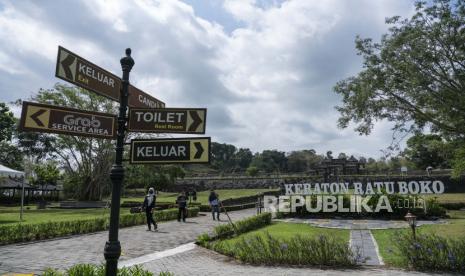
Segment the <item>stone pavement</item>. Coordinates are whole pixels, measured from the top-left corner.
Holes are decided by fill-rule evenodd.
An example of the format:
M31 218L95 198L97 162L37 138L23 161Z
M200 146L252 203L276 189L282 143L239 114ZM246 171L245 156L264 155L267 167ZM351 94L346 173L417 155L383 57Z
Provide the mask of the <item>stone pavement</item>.
M96 233L30 243L0 246L0 275L7 273L30 273L43 271L46 267L61 268L66 268L78 263L93 263L98 264L104 262L103 251L104 245L108 238L108 231ZM120 260L126 260L155 252L170 249L186 243L193 242L198 235L211 230L220 223L227 223L226 216L222 213L221 222L213 221L210 215L187 219L187 224L174 221L159 223L159 232L148 232L145 225L120 229L119 236L123 252ZM255 209L248 209L229 213L232 219L237 220L255 214Z
M281 267L259 266L246 265L239 263L231 258L219 254L199 247L190 251L163 258L143 264L144 268L157 273L163 271L169 271L173 273L177 276L215 276L219 275L226 276L247 276L251 275L256 276L302 276L307 275L330 276L344 275L355 276L372 276L376 275L389 276L409 276L432 275L446 275L444 274L429 274L417 272L384 269L378 268L365 268L350 270L345 269L343 270L296 267Z
M355 253L359 253L362 259L361 264L368 265L384 265L384 264L379 254L378 249L376 242L371 233L370 230L352 230L350 233L350 245L352 249Z
M317 227L329 228L348 229L380 229L403 228L408 228L408 223L404 220L391 220L369 219L314 219L289 218L277 220L280 221L298 223L303 223L310 224ZM441 224L448 223L444 220L428 221L424 220L420 220L416 222L419 227L423 225L436 224Z

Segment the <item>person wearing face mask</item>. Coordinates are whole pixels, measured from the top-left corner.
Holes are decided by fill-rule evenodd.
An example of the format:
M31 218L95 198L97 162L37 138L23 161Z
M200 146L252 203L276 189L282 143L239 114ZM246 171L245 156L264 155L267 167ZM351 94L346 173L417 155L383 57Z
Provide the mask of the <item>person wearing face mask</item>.
M148 230L146 231L151 231L151 225L153 224L155 232L157 229L157 224L153 218L153 211L155 207L155 205L156 197L155 192L153 187L149 188L148 194L145 196L143 204L143 210L145 210L147 220Z

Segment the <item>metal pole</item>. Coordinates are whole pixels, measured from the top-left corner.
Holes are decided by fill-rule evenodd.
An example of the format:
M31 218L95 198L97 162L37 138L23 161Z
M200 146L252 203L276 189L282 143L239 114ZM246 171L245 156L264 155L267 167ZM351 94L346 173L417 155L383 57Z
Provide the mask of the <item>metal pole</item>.
M120 199L121 187L124 177L124 167L122 166L122 162L124 150L124 142L127 118L126 114L128 103L128 97L129 75L134 63L134 61L131 56L131 49L127 48L126 51L126 57L123 57L120 61L123 73L118 121L118 129L115 153L115 162L112 167L110 175L112 186L111 212L110 217L109 240L105 243L104 254L106 261L106 276L116 276L118 260L121 254L121 246L118 237L120 206Z
M20 219L21 222L23 219L23 214L24 198L24 178L22 181L22 186L21 201Z

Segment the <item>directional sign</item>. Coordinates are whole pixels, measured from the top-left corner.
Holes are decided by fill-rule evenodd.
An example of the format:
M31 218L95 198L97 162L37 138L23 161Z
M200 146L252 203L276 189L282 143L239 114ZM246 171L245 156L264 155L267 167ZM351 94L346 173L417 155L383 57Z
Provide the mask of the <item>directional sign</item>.
M129 117L128 130L136 132L165 133L180 133L205 134L206 114L207 110L205 108L197 109L175 108L145 109L130 108L129 113Z
M84 111L76 109L55 106L28 102L23 102L22 112L19 129L23 131L30 131L54 133L81 136L86 136L100 138L114 139L116 136L116 127L117 117L113 115L103 113Z
M88 61L82 58L76 54L60 46L59 45L55 76L76 85L118 102L120 101L121 79L115 75ZM166 105L161 101L131 85L129 87L129 101L128 105L131 107L148 108L164 107Z
M130 164L159 164L182 163L210 163L210 137L200 137L198 138L182 138L160 139L136 140L131 140L130 159Z

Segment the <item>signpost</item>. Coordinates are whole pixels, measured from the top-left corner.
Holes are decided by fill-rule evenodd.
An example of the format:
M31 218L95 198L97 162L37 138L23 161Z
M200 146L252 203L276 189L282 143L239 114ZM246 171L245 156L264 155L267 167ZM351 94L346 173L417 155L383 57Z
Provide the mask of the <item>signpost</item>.
M116 139L115 158L110 174L112 185L109 237L105 245L104 252L106 263L105 272L107 276L116 276L118 260L121 254L121 247L118 237L121 186L124 178L123 155L126 130L138 132L162 133L185 133L204 134L206 125L206 109L172 108L164 109L164 103L131 85L129 81L129 75L134 63L131 54L131 49L126 49L126 56L120 60L123 76L120 78L60 46L58 50L56 73L57 77L120 103L118 116L102 113L28 102L23 102L22 114L19 128L24 131L33 131L111 139ZM208 136L198 138L185 138L138 140L131 140L130 164L209 163L211 142ZM128 106L131 107L129 124L127 129L128 119L126 115Z
M159 139L149 139L141 140L135 139L131 141L130 156L130 164L153 164L192 163L206 164L210 162L210 146L211 142L210 137L200 137L198 138L181 138Z
M110 72L86 60L74 53L60 46L59 45L55 76L85 89L92 91L115 101L120 102L120 92L122 84L122 80L118 77ZM129 86L130 99L129 97L129 107L154 108L156 107L161 108L166 105L161 101L133 86Z
M204 134L205 132L206 116L206 109L173 108L151 109L130 108L129 113L129 117L128 130L136 132L165 133L177 133Z
M108 114L95 112L85 111L75 109L42 104L27 102L23 102L21 118L19 128L23 131L34 131L72 135L112 139L116 138L116 116Z

